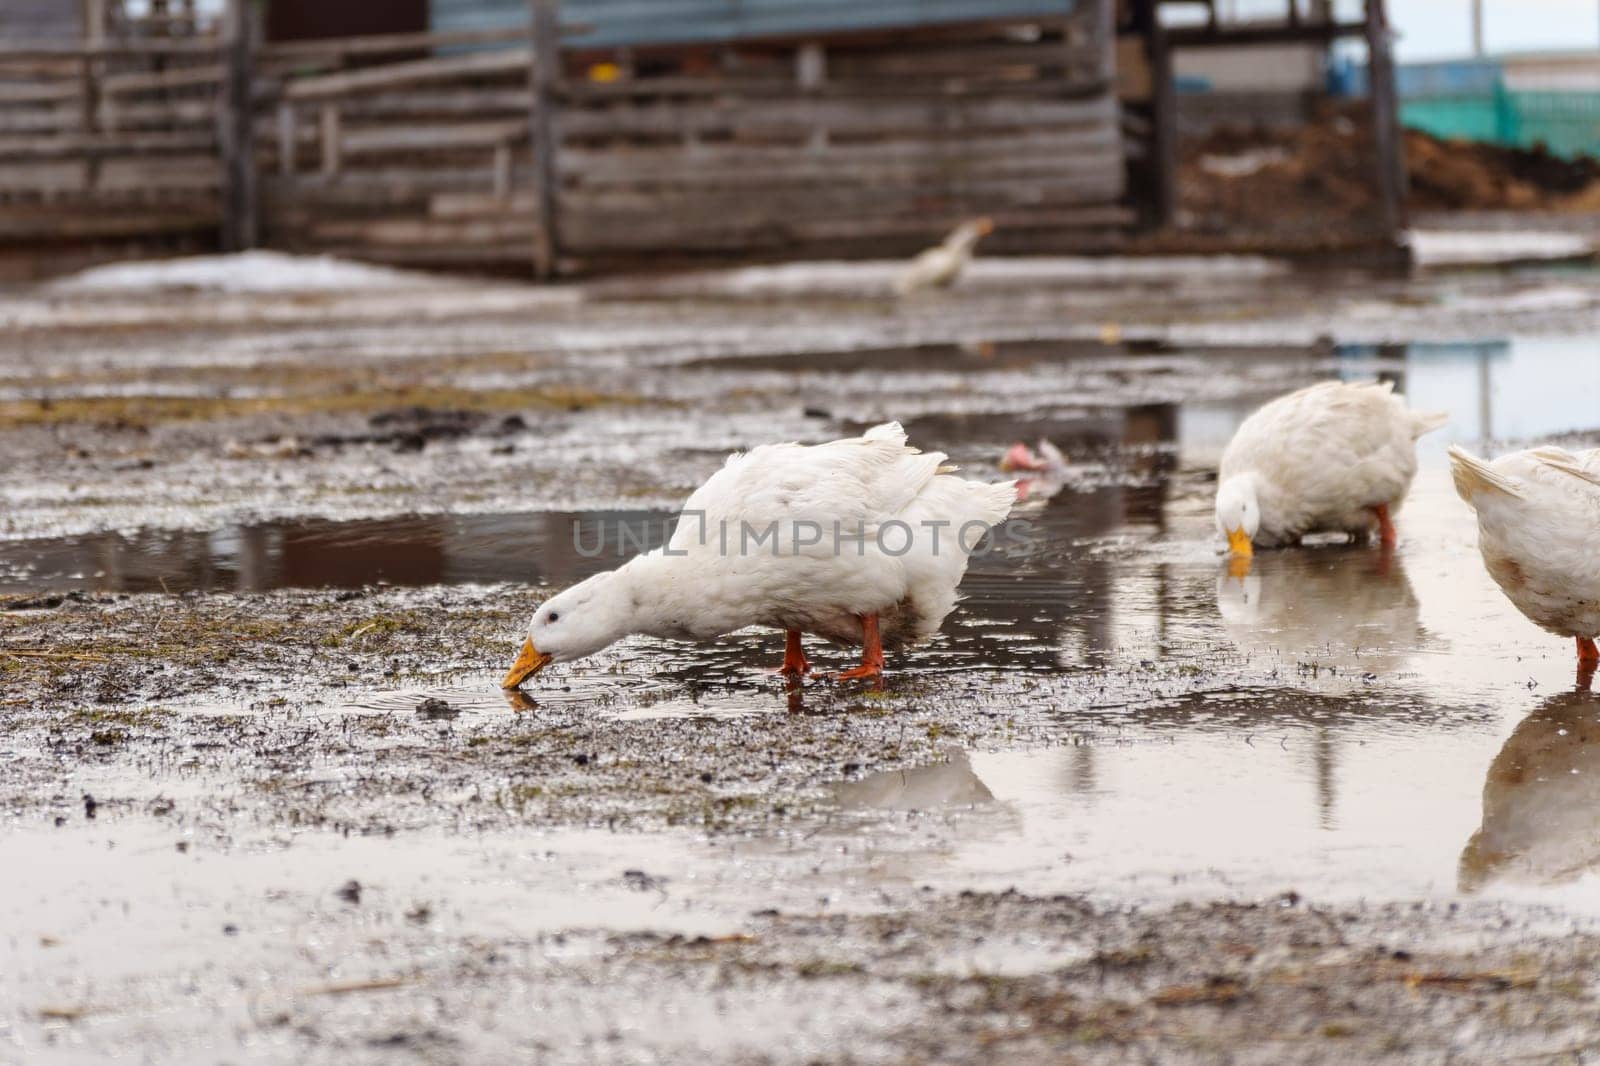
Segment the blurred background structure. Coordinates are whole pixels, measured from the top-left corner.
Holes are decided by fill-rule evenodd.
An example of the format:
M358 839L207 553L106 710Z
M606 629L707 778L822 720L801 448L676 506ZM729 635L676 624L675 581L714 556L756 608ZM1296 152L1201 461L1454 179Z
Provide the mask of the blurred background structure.
M1594 57L1486 60L1394 70L1385 0L887 0L698 0L662 8L614 0L8 0L0 14L0 277L31 276L130 255L261 246L423 266L571 275L711 261L904 255L925 246L963 219L988 214L1000 226L985 251L1019 254L1148 249L1384 252L1407 221L1402 118L1434 133L1581 152L1592 136L1571 119L1571 87L1534 89L1532 78L1573 78Z

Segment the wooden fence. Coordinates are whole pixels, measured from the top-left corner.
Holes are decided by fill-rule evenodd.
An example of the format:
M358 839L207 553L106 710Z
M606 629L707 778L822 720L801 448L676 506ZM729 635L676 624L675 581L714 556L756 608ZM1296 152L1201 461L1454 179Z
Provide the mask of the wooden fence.
M528 29L394 35L253 47L236 0L219 23L185 39L0 45L0 243L72 243L86 256L117 253L129 240L237 248L255 245L411 264L576 273L698 259L900 254L926 243L962 219L985 213L1001 224L994 245L1013 251L1060 250L1104 242L1125 229L1123 141L1111 85L1105 6L1084 2L1059 18L819 40L768 40L674 50L583 51L580 27L557 28L555 0L531 0Z

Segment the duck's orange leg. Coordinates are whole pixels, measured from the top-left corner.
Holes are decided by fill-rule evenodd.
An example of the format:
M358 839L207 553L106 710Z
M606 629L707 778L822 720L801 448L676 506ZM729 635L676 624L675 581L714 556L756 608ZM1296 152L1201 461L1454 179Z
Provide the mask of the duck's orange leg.
M1600 649L1592 638L1576 637L1578 661L1581 666L1593 667L1600 664Z
M1388 504L1384 503L1372 507L1378 521L1381 543L1387 547L1394 547L1397 542L1397 532L1390 516Z
M877 613L860 616L863 634L863 649L861 666L836 674L833 680L840 681L881 677L884 664Z
M810 665L804 653L801 641L802 635L800 630L790 629L786 631L786 645L784 661L776 672L784 675L802 676L809 671Z

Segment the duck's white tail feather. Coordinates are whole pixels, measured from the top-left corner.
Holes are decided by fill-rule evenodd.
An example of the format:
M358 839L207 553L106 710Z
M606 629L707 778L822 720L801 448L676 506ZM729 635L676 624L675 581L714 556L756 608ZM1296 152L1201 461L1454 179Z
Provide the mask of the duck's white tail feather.
M889 441L903 445L907 442L907 436L901 424L897 421L891 421L871 427L863 433L863 439L873 441Z
M1458 446L1452 446L1449 450L1453 482L1458 493L1465 502L1473 505L1475 495L1482 493L1496 493L1519 499L1524 498L1520 486L1516 481L1499 473L1487 462L1470 454Z
M1445 425L1449 419L1449 412L1439 411L1414 411L1410 412L1412 419L1412 438L1416 439Z
M1600 486L1600 466L1590 470L1578 457L1560 448L1548 447L1533 450L1531 453L1541 464L1580 479L1596 486Z

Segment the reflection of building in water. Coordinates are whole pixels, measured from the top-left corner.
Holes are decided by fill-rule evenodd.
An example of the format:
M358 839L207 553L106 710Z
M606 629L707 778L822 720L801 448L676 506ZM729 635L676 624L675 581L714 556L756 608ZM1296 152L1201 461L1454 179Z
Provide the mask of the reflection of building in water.
M1466 846L1460 860L1459 881L1462 891L1477 891L1492 883L1552 884L1575 880L1600 867L1600 698L1585 688L1551 697L1520 722L1490 765L1484 785L1482 824Z

